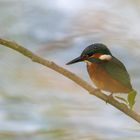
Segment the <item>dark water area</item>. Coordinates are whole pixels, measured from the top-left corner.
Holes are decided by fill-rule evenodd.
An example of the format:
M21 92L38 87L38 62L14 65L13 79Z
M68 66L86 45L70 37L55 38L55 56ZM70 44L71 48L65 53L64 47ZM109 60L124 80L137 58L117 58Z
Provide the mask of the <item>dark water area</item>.
M73 140L77 139L84 140L132 140L140 140L140 125L136 122L111 106L104 103L104 102L89 94L71 81L51 70L40 65L33 63L28 59L16 52L0 45L0 66L1 64L0 73L0 131L0 140L24 140L28 139L33 140L53 140L58 139L63 140ZM136 112L140 112L140 64L140 20L139 1L103 0L94 1L90 0L51 0L53 1L45 0L28 1L26 0L0 0L0 37L6 38L15 41L45 58L53 61L78 74L78 75L91 83L86 70L85 64L80 63L76 65L68 66L65 65L68 61L78 56L85 47L91 43L100 42L105 43L116 57L120 59L126 66L130 74L133 87L138 91L135 108Z

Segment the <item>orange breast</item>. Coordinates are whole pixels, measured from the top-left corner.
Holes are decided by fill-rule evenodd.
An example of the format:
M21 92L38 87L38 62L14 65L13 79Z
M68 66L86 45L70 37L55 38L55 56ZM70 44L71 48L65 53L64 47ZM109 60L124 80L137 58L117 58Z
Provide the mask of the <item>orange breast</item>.
M129 89L123 85L118 81L112 78L105 70L100 64L94 63L87 63L87 69L90 77L93 82L97 88L101 89L102 90L108 91L112 93L127 93L131 90Z

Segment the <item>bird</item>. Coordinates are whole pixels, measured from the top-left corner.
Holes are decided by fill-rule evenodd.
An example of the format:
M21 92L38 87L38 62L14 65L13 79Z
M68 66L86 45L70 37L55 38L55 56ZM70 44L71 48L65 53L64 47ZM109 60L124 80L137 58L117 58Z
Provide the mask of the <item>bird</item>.
M83 51L80 56L67 63L67 65L68 65L80 62L85 62L87 66L87 70L90 78L99 91L100 90L106 91L110 93L109 97L112 97L114 93L129 93L132 91L134 91L132 86L129 74L124 64L118 59L113 55L107 46L101 43L95 43L86 47Z

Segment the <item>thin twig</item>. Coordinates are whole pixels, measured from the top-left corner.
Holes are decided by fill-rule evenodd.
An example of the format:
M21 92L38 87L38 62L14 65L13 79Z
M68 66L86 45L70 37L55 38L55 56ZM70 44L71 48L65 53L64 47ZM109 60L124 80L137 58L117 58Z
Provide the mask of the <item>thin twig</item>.
M58 65L51 61L49 61L35 54L29 50L20 45L17 44L17 43L3 39L0 39L0 44L6 47L10 48L19 52L25 56L29 58L33 61L37 63L41 64L61 74L70 79L86 90L91 94L94 95L99 98L106 102L106 101L113 106L124 113L128 116L135 120L139 123L140 123L140 115L134 111L128 108L125 104L121 103L114 99L108 100L108 96L103 93L99 91L98 91L85 81L73 73L66 69Z

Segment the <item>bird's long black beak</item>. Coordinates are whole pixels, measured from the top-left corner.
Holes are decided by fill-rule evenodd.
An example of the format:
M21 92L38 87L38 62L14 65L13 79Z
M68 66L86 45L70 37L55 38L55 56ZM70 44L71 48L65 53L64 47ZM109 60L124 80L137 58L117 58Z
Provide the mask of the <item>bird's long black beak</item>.
M67 63L65 64L68 65L72 64L83 61L83 58L80 56Z

